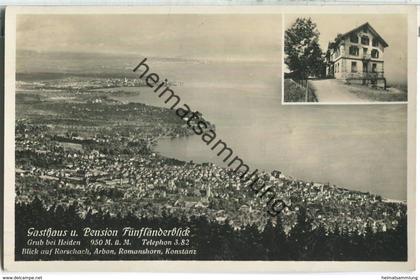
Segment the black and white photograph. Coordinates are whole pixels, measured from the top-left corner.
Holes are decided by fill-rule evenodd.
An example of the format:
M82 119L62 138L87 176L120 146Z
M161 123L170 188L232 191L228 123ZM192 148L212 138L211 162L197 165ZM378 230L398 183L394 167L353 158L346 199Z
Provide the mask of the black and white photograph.
M232 262L238 263L237 271L373 270L378 268L404 271L413 268L410 208L413 204L413 178L408 175L414 164L409 158L413 128L407 121L414 116L407 103L409 76L407 72L407 19L411 9L401 9L400 14L359 16L357 7L350 14L309 14L307 9L299 16L281 12L210 12L204 9L190 10L97 10L81 8L53 8L11 8L6 12L7 30L12 35L6 50L12 63L7 63L6 134L5 202L9 213L5 217L6 267L19 270L37 266L43 269L102 269L165 270L191 270L229 271ZM289 103L341 103L327 106L295 106ZM381 104L355 105L359 100ZM320 266L305 265L320 261Z
M284 47L285 54L284 87L284 103L347 104L389 102L407 102L407 19L405 14L334 14L322 14L320 15L288 15L285 20Z

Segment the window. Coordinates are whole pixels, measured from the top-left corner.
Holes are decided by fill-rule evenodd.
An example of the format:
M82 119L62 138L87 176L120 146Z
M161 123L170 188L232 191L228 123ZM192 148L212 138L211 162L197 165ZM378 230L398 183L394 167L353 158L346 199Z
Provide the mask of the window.
M354 43L359 43L359 39L357 35L358 34L353 34L355 33L351 34L350 39L351 42Z
M372 46L377 47L379 46L379 41L377 39L373 39L372 42Z
M371 54L372 58L379 58L379 51L375 49L372 49Z
M357 73L357 62L353 61L351 63L351 72L355 73L356 71Z
M358 56L359 54L359 48L356 46L350 46L349 50L349 54L351 55Z
M341 64L337 63L337 72L340 72L340 68L339 70L340 65Z
M370 41L368 36L362 36L361 39L361 43L364 45L369 45Z
M378 64L374 63L372 65L372 72L375 73L377 69L377 65Z

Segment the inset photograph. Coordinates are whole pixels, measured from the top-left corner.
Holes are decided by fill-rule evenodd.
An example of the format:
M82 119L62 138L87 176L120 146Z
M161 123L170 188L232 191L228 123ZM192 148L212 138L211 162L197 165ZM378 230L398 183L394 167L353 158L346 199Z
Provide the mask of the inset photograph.
M407 102L407 19L405 15L315 15L290 15L285 17L284 48L284 78L283 103L315 103L338 104L387 102Z

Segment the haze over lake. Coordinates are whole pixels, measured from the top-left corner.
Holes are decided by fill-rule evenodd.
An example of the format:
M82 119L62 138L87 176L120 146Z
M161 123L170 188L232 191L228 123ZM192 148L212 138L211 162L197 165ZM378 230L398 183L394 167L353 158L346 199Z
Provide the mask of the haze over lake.
M406 138L407 132L406 121L407 113L405 104L391 105L327 105L285 106L281 104L281 89L280 64L240 62L210 63L204 64L183 62L179 63L148 61L149 67L163 78L168 78L173 81L181 82L181 86L174 87L175 92L193 109L202 112L207 120L215 124L218 137L225 141L252 169L279 170L290 176L305 180L317 182L327 182L351 189L376 193L388 198L406 200ZM155 150L163 155L187 161L224 163L197 135L185 138L160 140ZM142 102L150 105L168 107L150 89L141 88L138 96L125 96L119 99L128 102Z

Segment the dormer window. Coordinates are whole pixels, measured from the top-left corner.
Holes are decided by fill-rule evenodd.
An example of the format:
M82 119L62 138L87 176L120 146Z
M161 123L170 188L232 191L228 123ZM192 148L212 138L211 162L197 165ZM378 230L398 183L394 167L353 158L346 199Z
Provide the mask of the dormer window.
M379 41L377 39L373 39L372 42L372 46L377 47L379 46Z
M350 38L350 42L355 43L359 43L359 39L357 35L358 34L353 34L355 33L351 34Z
M361 39L361 43L364 45L369 45L370 41L368 36L362 36Z

